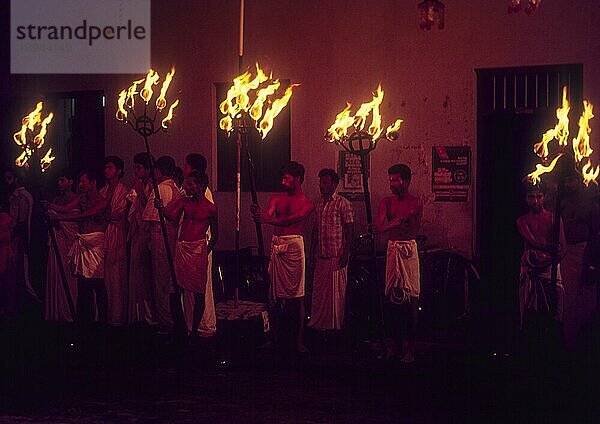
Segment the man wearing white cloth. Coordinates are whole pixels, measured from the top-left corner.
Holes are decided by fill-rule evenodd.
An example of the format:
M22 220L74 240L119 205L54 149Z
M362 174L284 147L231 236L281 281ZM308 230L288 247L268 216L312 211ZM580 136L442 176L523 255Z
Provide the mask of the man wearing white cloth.
M252 205L253 219L259 223L274 225L269 272L271 280L270 293L271 304L278 304L284 308L288 306L295 310L292 314L296 329L295 339L296 349L300 352L307 352L304 342L304 314L305 276L305 260L303 232L305 223L314 208L312 202L304 195L301 185L304 179L305 168L297 162L290 162L280 170L280 175L284 193L275 195L270 198L267 208L264 212L256 205Z
M186 178L186 186L189 191L190 195L175 200L169 203L165 209L165 215L169 220L181 223L175 250L175 267L177 275L177 283L185 294L193 296L193 318L190 330L190 343L194 344L199 336L197 330L204 313L205 305L205 295L207 284L207 275L209 256L218 238L218 218L216 206L203 195L208 185L208 178L205 173L201 174L197 171L191 171ZM210 227L210 240L206 240L206 234Z
M106 199L99 194L97 187L98 175L91 170L82 170L79 175L80 207L81 213L68 213L60 215L55 218L60 221L79 221L79 231L69 252L68 256L73 274L77 276L78 282L77 309L77 317L80 322L87 323L93 321L93 301L95 293L98 320L102 323L106 323L107 317L107 293L104 278L105 232L108 223L104 214L108 204Z
M408 192L411 179L411 169L405 164L396 164L388 169L390 190L393 195L384 198L379 202L378 214L374 224L375 229L378 233L389 232L389 239L387 249L385 288L385 294L387 298L387 313L386 324L389 334L398 335L397 328L399 321L406 321L406 327L402 337L402 362L414 362L413 342L416 331L418 303L420 288L419 258L415 238L420 226L423 207L421 200ZM395 355L395 340L391 338L386 341L386 355L389 359Z
M340 178L334 170L325 168L319 172L319 188L322 195L315 204L316 218L316 223L313 229L312 246L314 269L311 316L308 326L315 329L326 330L338 330L342 328L344 318L345 300L345 295L347 283L347 269L354 224L353 210L350 201L335 192Z

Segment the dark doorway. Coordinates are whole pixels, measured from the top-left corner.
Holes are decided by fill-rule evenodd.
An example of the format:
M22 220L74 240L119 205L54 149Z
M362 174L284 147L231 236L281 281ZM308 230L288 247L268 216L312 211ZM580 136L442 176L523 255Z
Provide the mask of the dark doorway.
M484 333L490 335L490 348L509 352L513 350L518 313L517 282L522 244L515 225L516 218L526 212L524 199L521 190L521 179L534 170L539 158L533 153L533 144L541 139L542 134L556 124L556 109L562 104L562 86L568 86L568 96L571 106L571 125L577 125L577 120L572 118L580 115L582 96L582 64L533 67L484 69L477 70L477 163L476 246L475 255L479 263L482 284L486 286L483 308L487 315L483 321L487 329Z

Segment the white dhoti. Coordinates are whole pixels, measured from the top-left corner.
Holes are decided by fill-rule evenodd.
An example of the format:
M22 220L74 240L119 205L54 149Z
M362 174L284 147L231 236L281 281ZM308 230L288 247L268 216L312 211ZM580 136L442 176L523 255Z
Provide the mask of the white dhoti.
M284 236L273 236L271 248L271 259L269 265L269 272L271 279L271 287L270 292L272 299L282 298L285 299L299 298L305 296L305 264L304 241L302 235L286 235Z
M308 327L319 329L341 329L343 324L345 305L345 296L347 284L347 267L341 268L339 266L340 257L328 258L317 257L315 267L313 282L311 317Z
M406 241L400 240L395 241L389 240L387 248L385 290L385 295L389 297L392 303L402 303L410 297L419 297L420 293L420 278L419 259L417 245L415 240L410 240Z
M207 243L205 239L194 241L184 241L178 240L176 244L175 255L175 266L178 286L186 290L196 293L205 293L206 289L208 260L207 247Z
M81 276L85 278L96 278L100 279L104 278L104 253L105 236L104 232L95 232L84 234L77 234L74 242L68 254L72 272L74 275Z

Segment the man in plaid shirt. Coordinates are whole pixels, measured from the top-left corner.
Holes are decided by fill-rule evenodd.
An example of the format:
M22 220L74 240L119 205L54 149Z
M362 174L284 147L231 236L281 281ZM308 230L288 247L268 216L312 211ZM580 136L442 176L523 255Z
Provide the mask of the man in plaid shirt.
M316 213L316 222L313 235L313 258L314 270L312 305L310 327L322 330L338 330L342 328L344 316L345 295L347 283L347 267L353 234L354 222L353 210L350 201L336 193L339 177L334 170L325 168L319 172L319 185L321 196L315 205Z

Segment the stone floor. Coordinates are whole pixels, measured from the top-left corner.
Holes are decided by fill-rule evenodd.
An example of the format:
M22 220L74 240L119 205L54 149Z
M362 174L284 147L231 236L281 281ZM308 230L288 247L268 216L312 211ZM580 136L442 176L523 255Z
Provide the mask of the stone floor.
M75 341L72 327L43 322L30 311L25 315L0 321L0 340L2 352L0 368L0 423L15 423L189 423L456 423L461 422L542 423L555 422L569 413L569 422L584 423L598 422L598 406L593 394L598 385L596 361L592 354L573 356L530 355L526 358L486 352L456 333L442 341L422 336L417 346L417 361L410 365L378 359L382 344L348 333L337 337L315 333L307 334L311 353L302 355L281 349L277 352L260 346L265 340L261 332L248 323L219 322L219 332L215 337L203 339L198 346L180 346L168 337L155 335L151 329L143 327L90 331L81 343Z

